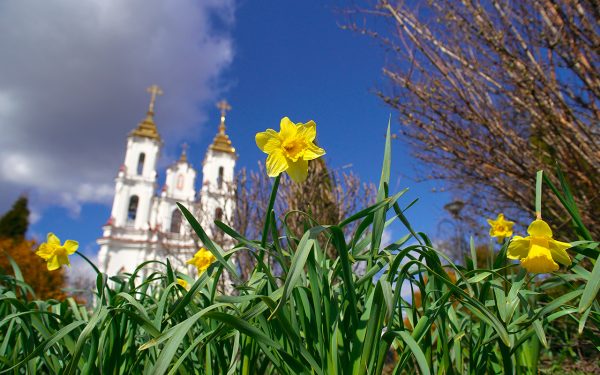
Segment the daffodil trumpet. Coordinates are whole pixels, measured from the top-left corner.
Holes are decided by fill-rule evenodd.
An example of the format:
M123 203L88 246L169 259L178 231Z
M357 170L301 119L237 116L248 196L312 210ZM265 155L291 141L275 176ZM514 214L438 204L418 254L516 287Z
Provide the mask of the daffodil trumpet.
M507 252L507 257L511 259L520 260L522 265L527 271L535 273L547 273L557 271L559 267L558 263L567 266L571 264L571 259L566 250L572 246L568 243L554 240L552 230L546 222L540 219L535 219L529 226L527 231L529 235L528 237L515 236L510 243Z

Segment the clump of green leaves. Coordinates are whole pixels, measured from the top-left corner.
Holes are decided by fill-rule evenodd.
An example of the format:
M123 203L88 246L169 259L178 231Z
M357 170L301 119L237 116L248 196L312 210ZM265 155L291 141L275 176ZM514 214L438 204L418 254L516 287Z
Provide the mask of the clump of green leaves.
M173 269L168 260L143 263L131 274L108 277L98 271L95 309L88 311L71 299L42 301L27 297L28 285L18 276L0 275L0 368L4 372L44 373L253 374L382 374L386 365L395 373L506 373L535 373L541 352L548 346L547 328L560 318L576 321L580 331L597 329L600 316L598 302L598 243L586 237L574 244L575 259L568 271L537 279L506 259L507 241L497 253L490 249L491 267L479 269L474 245L465 265L455 265L433 247L428 235L413 230L404 213L414 202L402 202L404 191L390 195L390 141L389 128L376 203L333 225L318 225L307 215L305 232L298 238L273 211L279 180L275 179L261 239L248 239L222 222L215 223L236 245L227 251L212 241L190 212L179 206L205 247L218 260L195 280ZM247 280L242 280L233 259L243 251L254 258L257 265ZM384 230L399 220L407 232L388 245L382 242ZM568 190L550 185L555 194L561 195L576 226L580 224L575 207L569 205ZM227 272L234 294L220 293L219 283ZM560 285L566 292L550 298L546 291ZM178 277L190 282L189 290L177 283ZM344 234L347 227L354 228L350 236ZM585 237L585 226L578 229Z

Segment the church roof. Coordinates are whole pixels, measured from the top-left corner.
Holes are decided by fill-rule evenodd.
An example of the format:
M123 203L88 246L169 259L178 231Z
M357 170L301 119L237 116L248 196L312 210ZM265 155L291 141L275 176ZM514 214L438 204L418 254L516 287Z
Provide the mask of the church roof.
M219 132L215 137L211 145L210 144L210 149L215 151L219 151L229 153L235 153L235 149L232 145L232 143L229 137L225 132L225 124L223 120L219 126Z
M222 100L217 105L218 108L221 109L221 121L219 125L219 130L213 141L211 145L209 146L211 150L235 154L235 150L229 137L226 133L226 129L225 120L226 111L231 110L231 107L226 101Z
M150 102L146 117L143 121L139 123L137 128L133 130L129 135L132 136L144 137L160 141L161 139L158 133L156 125L154 122L154 107L157 95L162 95L163 93L161 89L156 85L151 85L147 90L151 95Z
M187 145L184 146L186 147L182 147L182 151L178 162L184 163L188 163L187 155L186 150Z
M144 137L153 139L159 141L161 140L160 136L158 133L156 125L153 118L154 113L149 111L148 110L146 118L143 121L139 123L137 128L133 130L130 134L132 136Z

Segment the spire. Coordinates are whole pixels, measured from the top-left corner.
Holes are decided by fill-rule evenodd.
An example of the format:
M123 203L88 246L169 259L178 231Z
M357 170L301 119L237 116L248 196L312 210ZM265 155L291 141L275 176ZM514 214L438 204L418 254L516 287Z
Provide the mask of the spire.
M185 163L187 163L188 162L187 157L187 150L188 146L187 143L183 143L181 147L182 149L182 151L178 162Z
M148 113L153 115L154 113L154 107L157 95L162 95L163 93L161 89L155 84L151 85L147 90L151 95L151 97L149 105Z
M143 121L138 124L138 127L131 132L130 135L134 136L150 138L156 140L160 141L160 136L157 131L153 116L154 116L154 108L157 96L163 94L163 91L156 85L154 84L147 89L147 90L151 95L150 101L146 117Z
M219 123L218 132L213 141L210 147L212 150L230 153L235 153L235 149L232 145L232 143L225 131L226 129L225 120L227 111L230 111L232 108L226 100L222 100L217 103L217 108L221 110L220 125Z

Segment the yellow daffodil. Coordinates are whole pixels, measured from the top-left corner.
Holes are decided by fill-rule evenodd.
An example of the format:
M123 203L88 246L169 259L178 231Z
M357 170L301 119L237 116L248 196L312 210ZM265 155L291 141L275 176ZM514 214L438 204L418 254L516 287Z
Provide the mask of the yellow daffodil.
M511 237L513 234L513 230L514 222L506 220L504 216L501 212L495 220L487 219L488 224L490 225L490 229L489 234L492 237L497 237L498 242L502 242L506 237Z
M188 282L186 280L179 278L177 278L177 283L183 287L185 289L189 288L188 287Z
M306 180L308 173L308 161L312 160L324 155L325 151L314 144L316 133L316 126L315 122L311 120L305 124L300 123L294 124L287 116L281 120L279 133L272 129L268 129L264 132L257 133L255 138L257 146L268 155L266 162L267 174L271 177L275 177L285 171L289 174L293 181L300 182Z
M185 263L195 266L197 269L199 274L203 273L216 259L212 253L204 248L200 248L195 254L192 259L190 259Z
M62 246L59 239L54 233L48 233L46 242L41 244L36 252L37 255L44 259L47 263L47 267L49 271L57 270L63 265L71 266L67 256L75 253L79 246L77 241L71 240L66 240Z
M524 238L516 235L509 244L507 257L511 259L517 259L521 261L522 266L530 272L539 273L546 273L558 270L559 266L556 262L565 265L571 265L571 260L566 250L572 246L568 243L557 241L552 238L552 233L551 229L547 223L541 219L537 219L531 223L527 231L529 236Z

